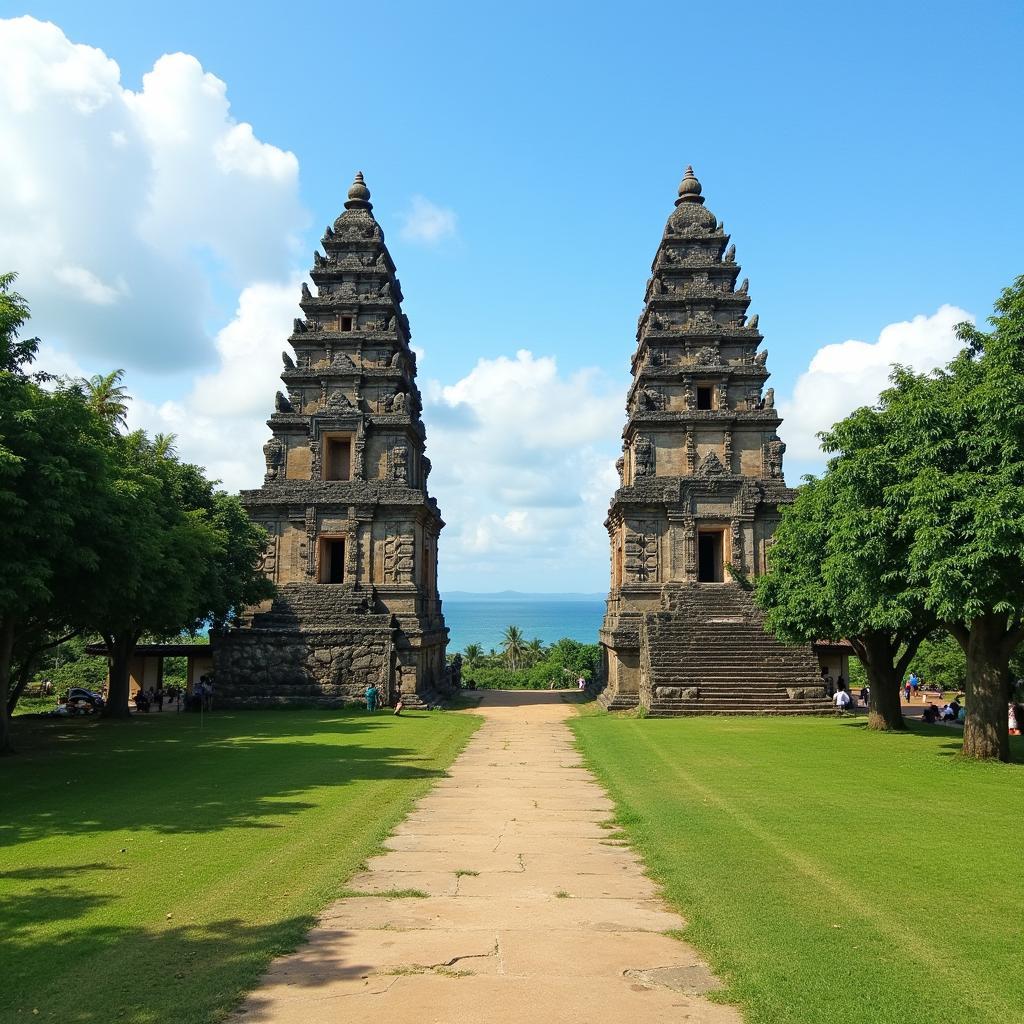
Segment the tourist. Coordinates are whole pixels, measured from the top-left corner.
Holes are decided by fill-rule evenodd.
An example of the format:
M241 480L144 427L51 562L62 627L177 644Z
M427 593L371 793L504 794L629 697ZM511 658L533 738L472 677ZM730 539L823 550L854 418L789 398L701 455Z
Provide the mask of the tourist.
M577 683L578 689L581 693L586 688L586 681L582 675L578 677Z
M851 702L851 698L844 688L836 691L834 698L834 703L840 714L845 714Z
M925 707L924 712L921 716L929 725L935 725L938 723L941 712L939 710L934 704L929 704Z
M162 713L165 694L161 684L155 691L154 697L158 712Z
M869 707L870 701L870 689L868 685L864 685L861 690L859 696L862 707Z
M910 679L908 679L904 686L905 701L909 704L911 700L912 686Z
M915 671L912 669L908 682L913 696L917 696L920 686L920 680Z
M841 672L836 679L836 688L841 691L846 689L846 685L844 677ZM852 702L852 696L851 698L851 704Z
M369 712L375 712L378 705L378 701L379 693L375 684L371 682L365 692L366 707Z
M401 696L400 695L394 709L394 715L399 716L403 710L404 706Z

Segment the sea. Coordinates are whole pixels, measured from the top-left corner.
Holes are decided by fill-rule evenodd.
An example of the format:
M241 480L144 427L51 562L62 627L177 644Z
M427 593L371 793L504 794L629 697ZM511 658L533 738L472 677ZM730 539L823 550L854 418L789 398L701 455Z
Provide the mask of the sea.
M502 636L509 625L519 627L527 641L539 638L546 646L562 638L569 638L584 643L597 643L598 633L605 609L605 596L586 594L473 594L460 592L441 597L445 621L450 630L449 653L462 652L469 643L478 643L485 652L500 649Z

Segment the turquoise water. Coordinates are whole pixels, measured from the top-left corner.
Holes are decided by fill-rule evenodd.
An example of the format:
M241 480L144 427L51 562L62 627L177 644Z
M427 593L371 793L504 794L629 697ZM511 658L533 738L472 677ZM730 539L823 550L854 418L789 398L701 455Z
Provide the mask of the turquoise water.
M599 600L506 600L489 599L477 601L460 598L443 600L443 612L450 631L449 653L462 651L468 643L478 643L486 653L492 648L499 649L504 631L511 625L517 626L528 641L538 637L545 645L566 637L585 643L595 643L604 612L604 602Z

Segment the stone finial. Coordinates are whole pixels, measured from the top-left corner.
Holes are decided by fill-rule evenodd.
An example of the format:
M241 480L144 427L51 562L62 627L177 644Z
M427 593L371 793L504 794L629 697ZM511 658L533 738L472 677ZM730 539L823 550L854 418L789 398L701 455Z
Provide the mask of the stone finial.
M699 181L694 174L692 167L688 165L678 190L679 197L676 201L675 205L688 202L703 204L704 200L701 195L702 187Z
M348 189L348 200L344 205L346 209L357 209L372 210L372 204L369 202L371 193L365 183L362 171L360 171L356 173L352 186Z

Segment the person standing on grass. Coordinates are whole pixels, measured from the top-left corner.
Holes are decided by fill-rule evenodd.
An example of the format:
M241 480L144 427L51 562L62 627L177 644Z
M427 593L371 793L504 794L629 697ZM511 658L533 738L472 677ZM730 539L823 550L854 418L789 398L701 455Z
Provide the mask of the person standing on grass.
M915 671L912 670L910 674L909 681L912 695L917 696L920 686L920 680Z
M378 705L378 698L379 694L376 686L372 681L365 691L366 708L370 712L375 712Z
M834 703L840 714L844 714L850 705L851 699L845 689L838 689L835 694L834 699Z

